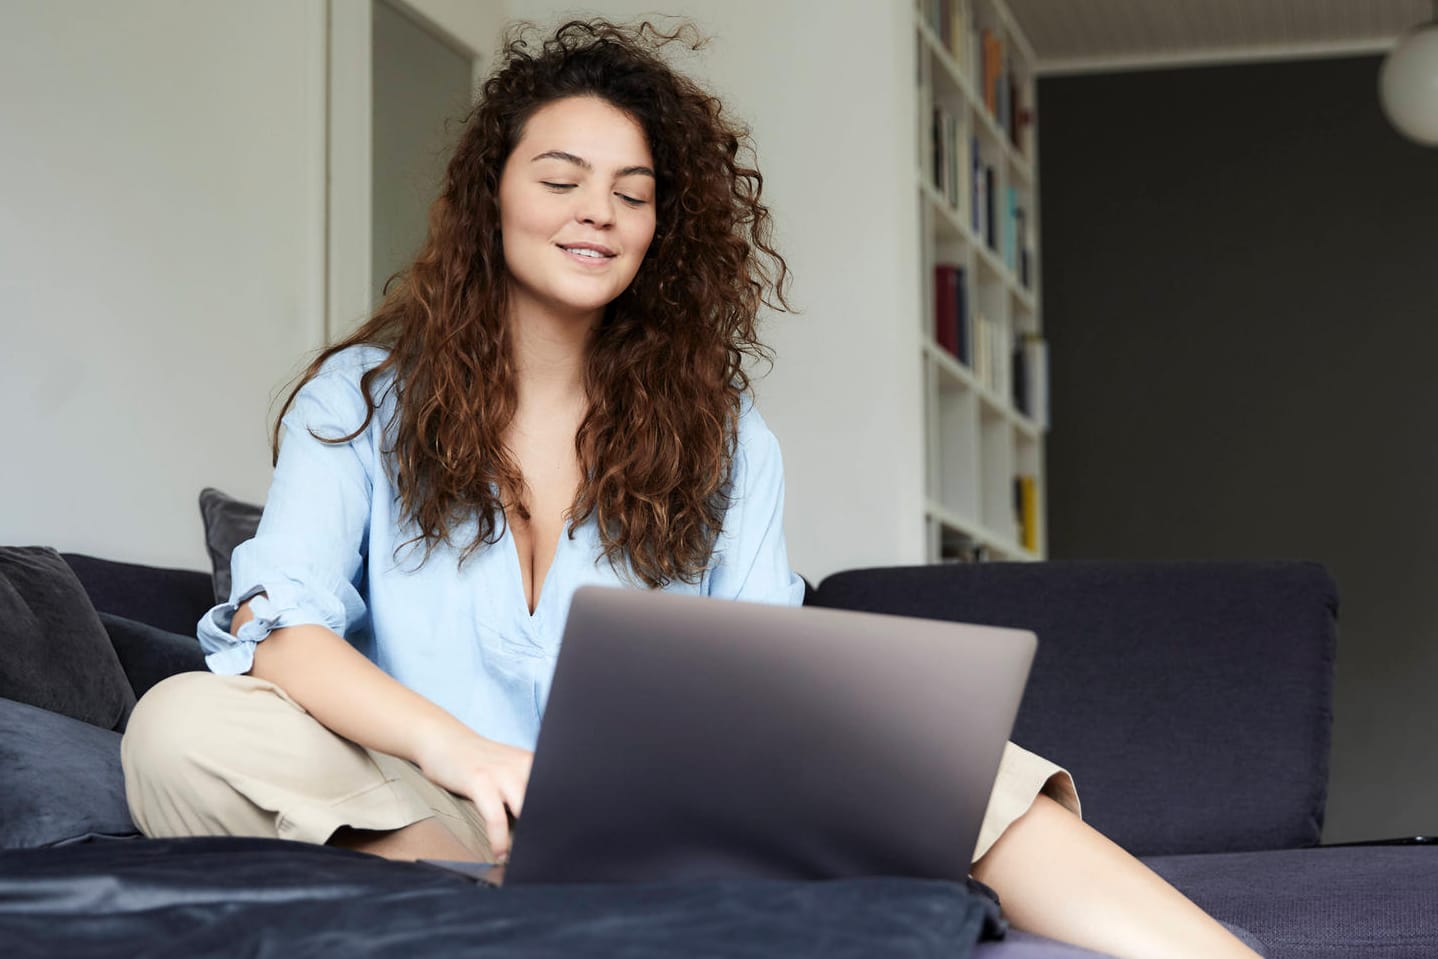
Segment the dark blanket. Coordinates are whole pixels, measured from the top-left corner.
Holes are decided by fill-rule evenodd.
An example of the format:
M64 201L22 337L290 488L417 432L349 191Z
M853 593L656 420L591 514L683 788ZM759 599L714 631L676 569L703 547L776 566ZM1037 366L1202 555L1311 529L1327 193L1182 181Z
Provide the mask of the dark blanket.
M179 840L108 840L50 849L0 852L0 942L8 959L36 956L396 956L404 959L475 954L496 957L614 956L640 958L681 956L776 957L967 957L979 937L1002 934L994 902L962 885L933 881L878 878L816 882L761 880L657 884L488 887L430 865L391 863L357 853L272 840L206 838Z

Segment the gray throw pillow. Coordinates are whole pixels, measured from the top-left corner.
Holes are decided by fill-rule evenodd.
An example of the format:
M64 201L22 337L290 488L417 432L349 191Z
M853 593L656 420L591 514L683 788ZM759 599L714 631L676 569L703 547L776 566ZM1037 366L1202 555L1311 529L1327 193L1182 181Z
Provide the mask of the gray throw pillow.
M236 547L254 537L262 515L262 507L238 500L217 489L207 487L200 492L199 501L205 533L206 545L212 562L215 602L220 603L228 601L231 588L230 556Z
M46 710L0 698L0 836L0 850L51 846L95 836L118 837L138 835L127 808L119 752L121 735Z
M0 697L49 710L106 729L121 728L135 702L134 694L106 631L76 575L55 550L43 547L0 547Z

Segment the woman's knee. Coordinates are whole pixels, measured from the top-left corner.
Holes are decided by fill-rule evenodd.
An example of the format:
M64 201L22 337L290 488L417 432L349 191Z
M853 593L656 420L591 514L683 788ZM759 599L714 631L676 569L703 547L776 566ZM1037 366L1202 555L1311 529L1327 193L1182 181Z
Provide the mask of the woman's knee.
M218 731L224 728L224 706L230 693L224 677L202 672L177 673L154 686L139 700L132 713L121 743L121 758L132 815L143 831L153 834L146 821L148 809L159 803L169 806L182 803L198 779L206 778L207 756L219 746Z
M122 740L122 756L127 762L136 759L141 761L184 753L192 742L202 739L208 713L215 703L217 688L223 684L223 679L210 673L188 672L171 676L152 687L140 698L132 712Z

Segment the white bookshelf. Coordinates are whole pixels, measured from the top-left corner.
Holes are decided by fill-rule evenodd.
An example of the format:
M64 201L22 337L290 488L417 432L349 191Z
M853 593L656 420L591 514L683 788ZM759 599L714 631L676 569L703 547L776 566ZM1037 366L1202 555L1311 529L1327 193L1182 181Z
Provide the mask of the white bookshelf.
M924 515L929 560L1033 560L1046 556L1043 440L1047 427L1047 369L1039 304L1037 140L1032 49L1002 0L917 0L913 9L917 64L915 111L915 185L919 203L922 371L925 394L926 493ZM1020 374L1014 351L1023 353L1025 374ZM1015 388L1021 376L1028 388ZM936 136L945 146L936 152Z

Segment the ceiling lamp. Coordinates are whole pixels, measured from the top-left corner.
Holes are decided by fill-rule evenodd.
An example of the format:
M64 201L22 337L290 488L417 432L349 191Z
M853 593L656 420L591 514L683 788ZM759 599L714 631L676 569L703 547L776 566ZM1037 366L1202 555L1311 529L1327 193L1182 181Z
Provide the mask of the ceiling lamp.
M1421 144L1438 147L1438 0L1434 0L1434 20L1406 32L1385 60L1379 73L1380 101L1389 120L1402 134Z

